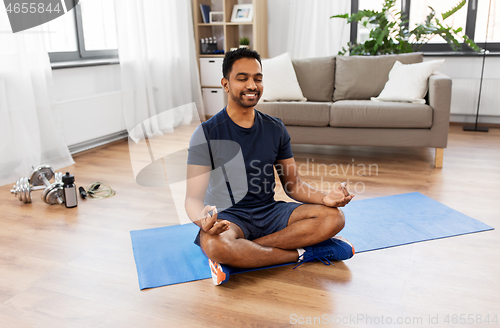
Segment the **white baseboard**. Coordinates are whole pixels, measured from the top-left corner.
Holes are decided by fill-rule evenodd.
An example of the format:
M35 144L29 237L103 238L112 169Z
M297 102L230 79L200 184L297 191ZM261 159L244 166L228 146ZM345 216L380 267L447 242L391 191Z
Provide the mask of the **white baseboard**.
M450 122L459 123L475 123L476 119L476 115L458 114L451 114L450 117ZM500 116L479 115L478 122L479 123L496 124L500 124Z
M71 145L68 147L72 155L77 153L101 146L112 142L127 138L129 133L125 130L119 132L108 135L90 140L75 144Z

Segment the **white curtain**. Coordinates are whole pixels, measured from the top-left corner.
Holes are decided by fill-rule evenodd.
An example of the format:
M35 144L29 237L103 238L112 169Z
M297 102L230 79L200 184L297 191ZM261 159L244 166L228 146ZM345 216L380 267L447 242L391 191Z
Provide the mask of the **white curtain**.
M35 165L46 164L50 165L56 170L74 163L65 141L59 114L56 110L51 67L48 54L44 45L42 32L37 26L25 32L12 33L4 6L0 4L0 185L13 183L21 177L28 176Z
M335 55L349 42L350 28L345 19L329 18L334 15L350 13L351 0L291 0L290 7L289 24L287 50L292 58L297 59L328 56Z
M191 1L185 0L121 0L115 2L123 100L123 110L129 135L135 142L143 138L142 129L134 129L142 125L149 137L173 131L176 125L189 123L195 115L203 115L203 107L194 42Z

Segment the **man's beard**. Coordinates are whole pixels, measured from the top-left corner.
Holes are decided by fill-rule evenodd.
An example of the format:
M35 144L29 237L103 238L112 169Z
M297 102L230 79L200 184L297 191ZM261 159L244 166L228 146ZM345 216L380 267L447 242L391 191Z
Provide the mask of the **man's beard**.
M238 97L232 96L232 99L239 105L243 107L251 108L255 106L258 102L260 99L261 92L257 91L245 91L247 92L242 92ZM255 94L255 99L245 99L245 94L247 94L250 93Z

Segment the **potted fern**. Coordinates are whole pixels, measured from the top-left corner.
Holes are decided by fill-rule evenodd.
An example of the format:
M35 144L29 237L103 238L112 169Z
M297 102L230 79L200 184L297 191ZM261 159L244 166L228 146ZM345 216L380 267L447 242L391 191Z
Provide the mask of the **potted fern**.
M339 52L339 56L348 53L351 55L370 55L393 54L414 52L418 51L434 37L441 36L451 47L455 51L461 49L461 45L458 39L462 39L465 44L477 52L481 50L466 34L460 35L463 30L461 27L455 29L442 23L454 14L466 4L466 0L461 0L456 6L441 14L441 18L437 17L434 9L429 6L430 12L423 23L417 25L410 30L407 27L408 20L403 18L400 11L395 8L396 0L385 0L381 11L369 10L361 10L356 13L330 16L330 18L340 18L347 19L347 23L356 22L361 22L362 25L370 29L369 35L367 40L363 42L354 44L350 43Z

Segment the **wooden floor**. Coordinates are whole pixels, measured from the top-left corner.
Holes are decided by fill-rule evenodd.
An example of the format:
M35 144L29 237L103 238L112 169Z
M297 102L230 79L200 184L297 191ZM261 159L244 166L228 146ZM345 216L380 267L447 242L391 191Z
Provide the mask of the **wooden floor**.
M280 327L303 323L314 323L334 327L435 327L446 326L489 327L494 319L500 322L500 231L495 230L357 254L352 259L329 266L318 263L307 263L295 270L285 267L232 276L227 284L215 288L210 279L143 291L139 290L129 231L178 224L172 196L167 188L139 186L135 181L126 140L73 156L76 164L66 169L76 176L78 186L97 181L106 182L116 190L116 197L97 201L81 201L76 209L47 205L40 200L40 192L35 193L33 204L23 204L8 192L11 185L0 187L0 327L201 327ZM500 228L500 129L490 129L490 133L464 132L457 126L451 126L443 169L433 169L434 149L379 148L373 147L317 147L293 146L294 154L306 181L319 185L349 180L351 190L357 189L357 200L417 191L494 227ZM179 133L174 148L187 143L190 134ZM319 164L337 164L338 174L327 172ZM357 170L349 171L347 165L353 164ZM363 165L367 166L365 172L358 171Z

